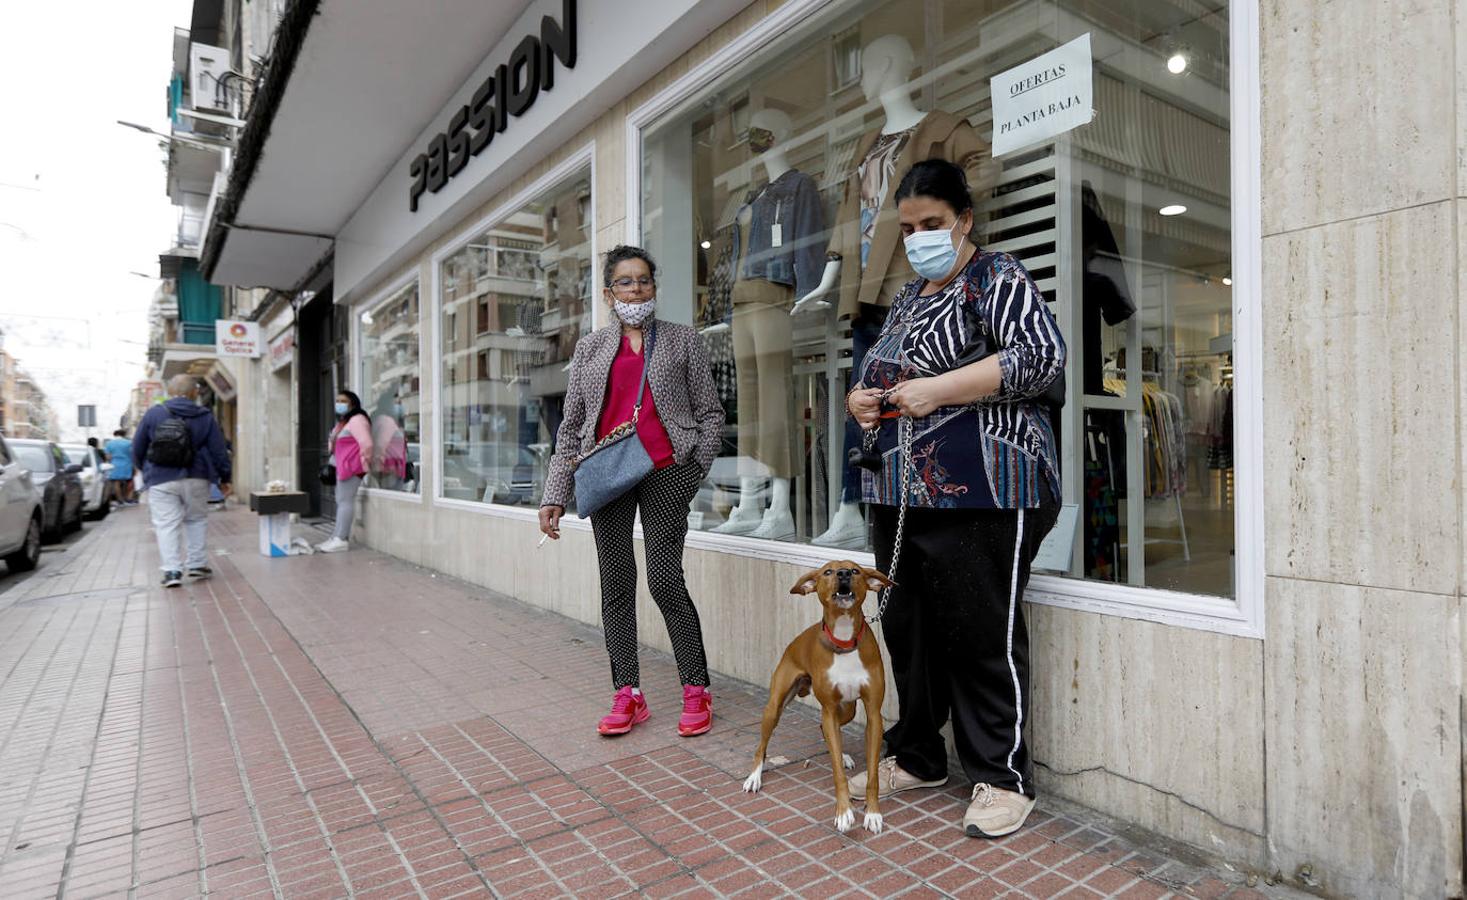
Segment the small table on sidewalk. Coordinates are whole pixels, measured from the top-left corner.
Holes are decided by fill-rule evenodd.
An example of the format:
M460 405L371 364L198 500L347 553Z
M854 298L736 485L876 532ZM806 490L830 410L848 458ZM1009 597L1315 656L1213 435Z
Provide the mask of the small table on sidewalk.
M261 555L272 557L282 557L290 555L291 532L290 513L307 514L310 508L310 497L304 492L290 491L286 492L251 492L249 499L249 509L259 514L259 548Z

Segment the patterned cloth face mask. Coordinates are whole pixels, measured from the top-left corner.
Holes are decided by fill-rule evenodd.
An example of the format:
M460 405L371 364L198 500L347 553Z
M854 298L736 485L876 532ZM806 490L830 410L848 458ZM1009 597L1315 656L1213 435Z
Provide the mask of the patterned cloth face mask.
M631 327L638 327L651 317L655 311L655 299L636 303L614 300L614 309L619 319L625 324Z

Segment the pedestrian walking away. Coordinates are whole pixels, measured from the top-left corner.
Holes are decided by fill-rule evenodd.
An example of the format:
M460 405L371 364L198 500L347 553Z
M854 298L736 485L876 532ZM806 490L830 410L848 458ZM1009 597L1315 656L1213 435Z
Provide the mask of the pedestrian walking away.
M363 409L358 395L351 391L345 390L338 393L334 406L337 422L330 435L329 441L336 472L335 497L336 519L332 537L316 546L321 552L340 552L349 549L349 540L355 515L356 498L365 478L375 451L370 417Z
M678 723L679 735L691 736L708 732L712 722L712 698L700 620L684 579L683 556L689 505L717 454L724 420L702 339L692 327L656 319L656 264L643 249L620 245L605 255L603 295L613 314L613 323L581 338L573 354L565 403L539 513L540 530L549 538L560 539L559 523L571 498L573 474L579 460L606 439L615 440L630 427L652 461L652 470L625 492L590 514L600 573L603 625L615 693L611 711L597 726L602 735L622 735L649 717L649 706L640 689L636 611L637 566L633 550L633 524L640 510L651 595L665 619L683 687L683 710Z
M901 289L847 399L848 412L875 442L863 473L862 499L871 504L876 565L896 582L882 622L900 705L900 719L886 731L887 754L876 769L851 780L851 794L863 793L869 777L879 777L879 795L946 783L949 762L941 729L951 718L958 759L973 788L963 827L968 835L996 837L1021 828L1035 803L1031 751L1023 733L1029 708L1028 638L1021 601L1034 555L1058 516L1059 468L1046 391L1063 375L1067 347L1047 306L1023 264L1006 253L981 250L972 240L973 204L962 168L934 158L912 166L895 193L908 258L918 276Z
M121 506L137 504L133 482L132 441L127 438L125 429L117 429L104 446L111 465L108 475L109 493L112 501Z
M149 509L158 544L165 587L178 587L186 576L202 579L212 574L206 549L209 484L216 480L227 490L233 472L222 431L210 410L199 403L200 389L197 378L179 374L168 381L168 401L149 410L140 421L131 450L132 464L141 470L149 501Z

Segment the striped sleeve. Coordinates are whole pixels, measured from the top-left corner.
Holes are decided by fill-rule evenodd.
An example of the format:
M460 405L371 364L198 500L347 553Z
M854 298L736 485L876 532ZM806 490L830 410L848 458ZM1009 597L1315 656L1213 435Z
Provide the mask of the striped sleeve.
M990 282L984 305L989 324L1000 348L1001 383L997 391L987 402L1013 402L1034 398L1044 393L1056 379L1063 377L1067 348L1053 315L1027 272L1016 262Z

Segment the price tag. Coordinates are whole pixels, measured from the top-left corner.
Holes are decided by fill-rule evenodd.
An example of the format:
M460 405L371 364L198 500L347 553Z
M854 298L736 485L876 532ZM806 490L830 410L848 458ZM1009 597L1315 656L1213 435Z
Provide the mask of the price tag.
M777 248L782 246L782 225L777 222L771 225L771 247Z

